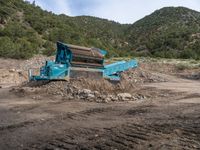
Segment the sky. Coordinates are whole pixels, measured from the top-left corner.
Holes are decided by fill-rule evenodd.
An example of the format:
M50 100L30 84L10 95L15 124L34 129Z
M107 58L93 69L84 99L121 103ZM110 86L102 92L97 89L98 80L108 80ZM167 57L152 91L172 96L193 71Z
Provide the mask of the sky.
M194 10L200 11L200 0L35 0L36 4L37 5L46 10L51 11L57 14L65 14L69 16L76 16L85 15L94 16L111 20L121 23L125 24L126 23L133 23L147 15L148 15L157 10L163 7L174 6L182 6L187 7ZM31 2L34 0L27 0Z

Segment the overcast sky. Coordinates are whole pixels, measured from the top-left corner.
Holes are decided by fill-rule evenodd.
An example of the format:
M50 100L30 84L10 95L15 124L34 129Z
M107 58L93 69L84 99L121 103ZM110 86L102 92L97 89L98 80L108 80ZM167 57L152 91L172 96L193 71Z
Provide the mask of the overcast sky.
M195 10L200 11L200 0L35 0L37 5L46 10L51 11L57 14L61 14L63 13L70 16L89 15L116 21L122 23L132 23L138 20L160 8L168 6L182 6L190 8ZM32 2L34 0L27 0Z

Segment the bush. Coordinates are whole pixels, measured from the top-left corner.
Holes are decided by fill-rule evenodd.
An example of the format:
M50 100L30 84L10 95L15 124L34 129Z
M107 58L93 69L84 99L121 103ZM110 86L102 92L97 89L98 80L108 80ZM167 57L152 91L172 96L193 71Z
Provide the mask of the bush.
M176 66L177 70L182 71L190 68L190 66L186 64L179 64L177 65Z
M0 37L0 46L1 44L0 49L0 55L1 57L10 58L15 58L15 52L17 49L16 45L15 44L9 37L5 36L6 37Z
M55 54L55 48L56 50L55 46L56 45L51 42L47 41L46 41L43 46L45 49L43 52L44 55L50 56L54 54Z

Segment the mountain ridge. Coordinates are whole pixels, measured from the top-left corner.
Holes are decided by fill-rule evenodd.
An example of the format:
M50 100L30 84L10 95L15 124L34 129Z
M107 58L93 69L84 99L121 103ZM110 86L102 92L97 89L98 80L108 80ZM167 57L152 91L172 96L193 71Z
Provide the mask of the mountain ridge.
M180 58L191 58L200 59L200 53L198 49L200 49L200 40L199 36L200 30L200 13L190 9L182 7L167 7L157 10L153 13L132 24L121 24L114 21L88 16L83 16L71 17L63 14L59 15L43 10L38 6L22 0L0 0L0 57L16 58L21 59L29 58L36 54L41 54L50 55L54 53L55 43L57 41L79 45L93 47L98 47L109 51L109 57L118 56L148 56L157 57Z

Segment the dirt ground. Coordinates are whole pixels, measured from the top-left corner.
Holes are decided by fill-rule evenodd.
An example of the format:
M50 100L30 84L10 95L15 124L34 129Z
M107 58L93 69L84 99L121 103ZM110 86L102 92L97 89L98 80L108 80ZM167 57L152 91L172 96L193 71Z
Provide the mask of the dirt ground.
M84 150L97 149L101 150L144 149L200 149L200 80L189 79L184 76L179 76L180 72L176 72L167 65L162 67L169 71L159 71L146 63L140 65L140 69L143 69L142 73L138 71L127 73L129 78L133 78L135 83L134 89L128 91L145 95L146 99L140 99L133 101L123 101L104 103L98 103L94 101L87 101L75 99L64 99L58 94L52 95L46 92L44 88L39 87L23 88L19 88L20 81L16 82L12 76L12 82L9 80L7 87L5 80L2 79L2 88L0 88L0 149L4 150L17 149L34 150L38 149L47 150L55 150L76 149ZM12 74L13 69L19 69L22 62L8 64L9 61L4 60L0 60L0 69L9 70ZM6 79L11 78L9 74L2 76ZM22 69L14 71L16 73L26 71ZM26 77L15 77L22 79L21 82L26 80ZM165 80L156 81L158 76ZM199 70L192 70L199 74ZM0 74L6 73L3 70ZM137 74L141 73L140 78ZM8 65L10 68L6 68Z

